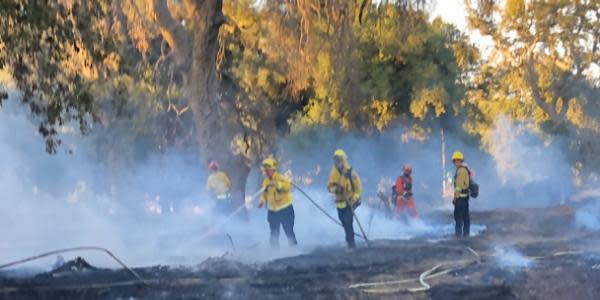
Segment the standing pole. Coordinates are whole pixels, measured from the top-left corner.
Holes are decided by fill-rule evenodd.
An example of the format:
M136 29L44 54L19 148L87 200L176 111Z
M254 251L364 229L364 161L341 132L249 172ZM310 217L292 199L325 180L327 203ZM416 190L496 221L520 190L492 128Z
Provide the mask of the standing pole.
M447 189L446 184L446 180L445 175L446 177L446 162L445 137L443 127L441 130L441 159L442 179L442 200L446 196L445 193Z

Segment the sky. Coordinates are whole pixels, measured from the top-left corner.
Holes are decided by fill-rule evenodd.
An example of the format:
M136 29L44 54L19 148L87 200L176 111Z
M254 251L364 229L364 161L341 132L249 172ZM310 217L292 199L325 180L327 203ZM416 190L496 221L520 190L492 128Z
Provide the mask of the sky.
M478 31L470 30L467 25L466 14L463 0L437 0L432 12L431 11L432 18L441 17L445 21L453 24L460 30L468 34L472 42L479 47L483 54L489 53L491 41L482 38Z
M438 16L442 17L445 21L450 22L454 24L463 31L467 31L467 26L466 21L464 4L462 0L438 0L432 13L433 17Z

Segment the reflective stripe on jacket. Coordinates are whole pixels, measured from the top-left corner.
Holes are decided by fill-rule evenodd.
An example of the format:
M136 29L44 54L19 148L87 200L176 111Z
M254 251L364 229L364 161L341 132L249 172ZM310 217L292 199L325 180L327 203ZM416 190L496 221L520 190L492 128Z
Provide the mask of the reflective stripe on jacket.
M264 189L259 201L262 203L267 203L268 209L271 211L276 212L288 207L292 204L291 185L290 179L277 172L273 175L273 179L265 178L262 184L262 186ZM273 187L269 187L269 183L273 180Z

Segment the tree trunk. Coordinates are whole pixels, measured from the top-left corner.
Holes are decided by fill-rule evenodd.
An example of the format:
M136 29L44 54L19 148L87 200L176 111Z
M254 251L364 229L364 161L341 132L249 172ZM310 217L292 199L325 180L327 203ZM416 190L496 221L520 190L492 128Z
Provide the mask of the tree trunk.
M190 106L193 112L197 138L202 156L206 159L215 159L221 164L222 168L229 176L232 182L232 196L235 203L240 205L244 203L246 182L250 169L246 158L242 154L234 153L233 142L236 137L242 134L243 129L239 121L239 117L234 105L234 99L222 96L220 89L221 84L216 69L216 58L219 46L218 36L219 30L224 21L222 13L222 0L204 0L197 1L193 26L194 30L191 34L191 47L192 51L191 64L184 89L184 93L187 99L190 99Z
M193 115L200 154L204 159L216 159L232 180L232 193L233 201L240 204L244 203L246 181L250 170L248 162L244 155L236 153L237 149L232 148L234 139L242 135L243 130L234 100L231 96L223 96L220 90L221 82L218 77L216 65L216 59L219 46L218 36L220 28L225 19L222 13L222 0L182 0L185 17L189 30L180 22L173 18L169 10L166 0L154 0L146 2L155 21L159 26L163 38L168 43L175 58L175 68L183 74L184 81L183 92L184 96L189 102Z

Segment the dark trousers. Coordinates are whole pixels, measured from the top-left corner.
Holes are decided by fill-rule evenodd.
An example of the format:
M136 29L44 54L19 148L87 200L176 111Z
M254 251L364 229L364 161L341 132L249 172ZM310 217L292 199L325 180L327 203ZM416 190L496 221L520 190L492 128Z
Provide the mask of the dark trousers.
M469 202L468 198L460 198L455 200L454 207L454 216L456 224L455 225L455 233L457 237L464 236L469 236L470 232L470 223L469 206Z
M289 244L294 246L298 244L297 243L296 237L293 229L294 225L295 215L294 210L292 204L286 208L279 211L275 212L269 210L267 218L269 224L270 230L270 243L272 247L278 247L279 245L280 226L282 227L287 237Z
M355 241L353 225L353 213L351 207L344 208L337 208L339 220L342 224L344 228L345 234L345 239L347 243L350 248L355 248Z

